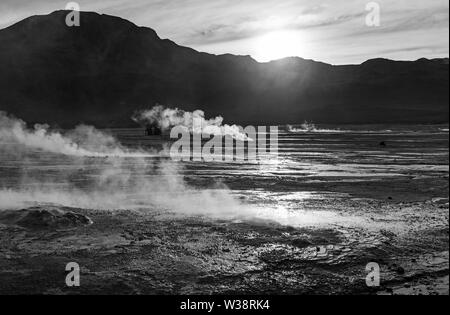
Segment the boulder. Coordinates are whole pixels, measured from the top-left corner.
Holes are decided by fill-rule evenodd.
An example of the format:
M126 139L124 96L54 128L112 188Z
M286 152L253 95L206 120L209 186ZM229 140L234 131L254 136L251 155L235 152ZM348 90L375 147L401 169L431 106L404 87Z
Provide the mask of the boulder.
M73 228L92 224L93 222L90 218L82 214L73 211L74 209L51 206L38 206L20 210L9 210L0 212L0 223L11 225L15 225L31 229L58 229Z

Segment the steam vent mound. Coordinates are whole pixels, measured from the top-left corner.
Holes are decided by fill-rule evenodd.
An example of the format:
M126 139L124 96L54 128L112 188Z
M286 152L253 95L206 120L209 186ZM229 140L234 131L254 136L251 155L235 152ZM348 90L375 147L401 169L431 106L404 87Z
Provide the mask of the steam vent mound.
M39 206L20 210L9 210L0 212L0 223L11 225L15 225L35 230L44 229L63 229L72 228L89 225L93 223L90 218L82 214L71 211L67 208L60 208L52 206L47 206L43 207Z

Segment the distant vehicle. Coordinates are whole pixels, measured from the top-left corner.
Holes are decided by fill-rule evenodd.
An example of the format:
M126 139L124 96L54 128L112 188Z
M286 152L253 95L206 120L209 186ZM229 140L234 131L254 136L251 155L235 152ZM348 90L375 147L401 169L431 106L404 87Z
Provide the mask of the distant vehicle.
M147 127L146 125L145 135L148 136L162 136L163 134L163 133L160 127L156 125L148 125Z

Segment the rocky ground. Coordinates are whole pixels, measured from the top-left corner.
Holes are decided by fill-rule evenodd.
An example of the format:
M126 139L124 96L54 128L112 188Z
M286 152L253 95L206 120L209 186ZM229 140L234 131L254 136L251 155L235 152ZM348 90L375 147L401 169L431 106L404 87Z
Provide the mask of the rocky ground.
M183 217L155 211L100 211L61 207L53 205L42 205L18 211L2 211L0 218L0 294L268 294L449 294L449 253L448 199L437 199L426 201L406 203L360 199L330 200L304 202L305 209L326 209L332 207L344 213L372 213L364 224L335 224L311 227L290 227L267 221L214 220L202 217ZM65 285L66 274L65 267L70 262L77 262L81 268L81 287L70 288ZM381 287L369 288L366 284L366 264L377 261L381 268Z

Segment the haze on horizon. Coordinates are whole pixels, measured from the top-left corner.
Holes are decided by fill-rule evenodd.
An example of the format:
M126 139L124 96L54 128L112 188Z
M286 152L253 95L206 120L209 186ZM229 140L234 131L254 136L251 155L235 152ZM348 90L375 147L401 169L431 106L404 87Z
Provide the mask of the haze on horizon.
M360 63L368 59L381 57L398 60L415 60L423 57L428 58L449 57L449 0L378 0L381 10L381 24L378 28L366 26L366 5L371 1L361 0L246 0L238 1L218 0L79 0L80 10L85 11L93 11L118 16L129 20L140 26L145 26L156 30L160 37L170 39L181 45L191 47L200 51L217 54L230 53L240 55L250 55L258 61L266 61L292 56L296 56L336 64L353 64ZM0 4L0 28L4 28L32 15L45 14L65 8L68 1L48 0L31 1L25 0L2 0Z

